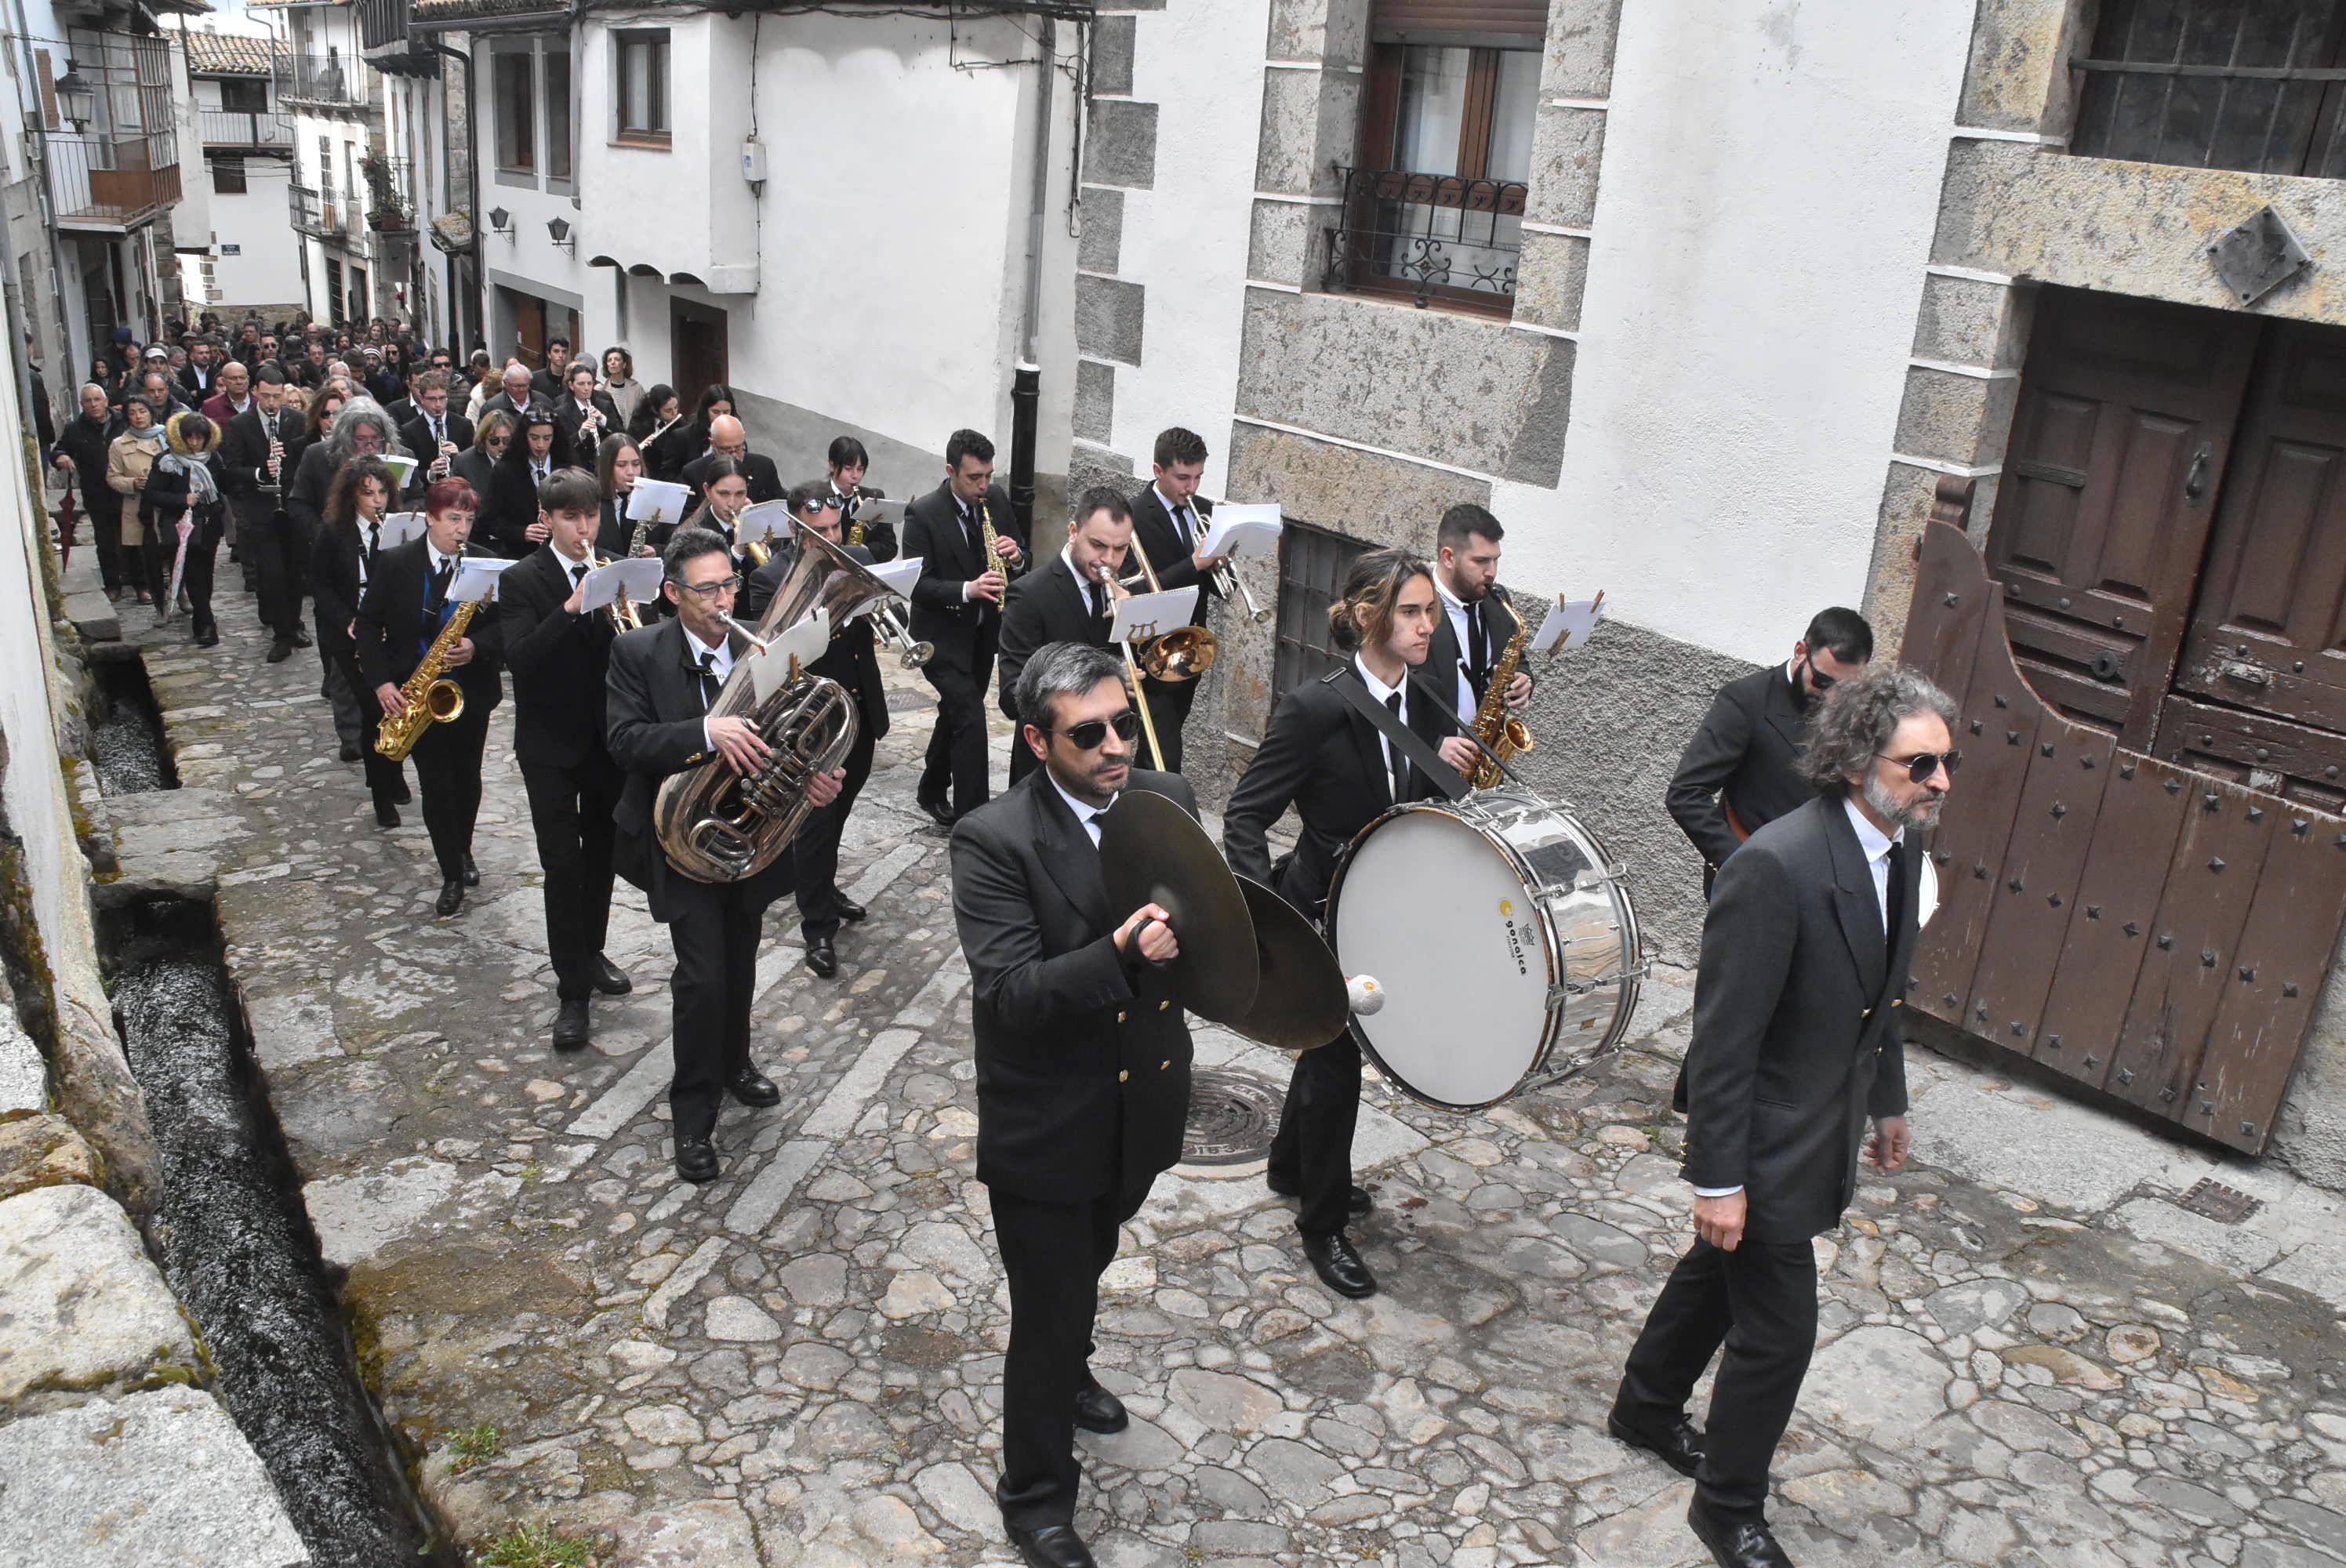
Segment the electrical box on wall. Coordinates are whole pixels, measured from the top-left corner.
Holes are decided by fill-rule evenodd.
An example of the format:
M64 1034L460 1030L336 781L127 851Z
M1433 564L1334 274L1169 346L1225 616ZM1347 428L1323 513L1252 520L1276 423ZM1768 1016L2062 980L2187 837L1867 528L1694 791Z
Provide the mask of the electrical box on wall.
M765 148L757 138L751 137L744 141L741 148L741 168L745 180L754 185L762 184L768 177Z

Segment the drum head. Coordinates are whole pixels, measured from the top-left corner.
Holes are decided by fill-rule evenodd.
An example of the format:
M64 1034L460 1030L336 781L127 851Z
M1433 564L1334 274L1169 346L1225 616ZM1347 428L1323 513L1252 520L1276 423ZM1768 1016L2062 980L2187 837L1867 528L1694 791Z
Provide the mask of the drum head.
M1353 1018L1352 1027L1382 1071L1407 1094L1432 1105L1459 1109L1479 1108L1504 1098L1523 1082L1541 1059L1549 1028L1550 957L1528 887L1507 857L1482 830L1442 806L1421 805L1396 810L1366 830L1352 849L1331 898L1329 922L1335 950L1346 975L1374 977L1386 994L1381 1012Z

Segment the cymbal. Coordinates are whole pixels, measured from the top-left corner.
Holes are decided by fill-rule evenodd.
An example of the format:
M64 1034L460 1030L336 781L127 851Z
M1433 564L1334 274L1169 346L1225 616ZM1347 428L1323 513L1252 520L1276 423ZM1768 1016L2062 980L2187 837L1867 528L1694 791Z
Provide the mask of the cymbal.
M1143 789L1126 789L1101 819L1100 859L1113 919L1119 921L1144 904L1154 902L1168 910L1180 951L1166 970L1171 991L1188 1011L1223 1023L1244 1013L1255 1002L1260 976L1255 932L1246 900L1215 844L1189 814L1169 798Z
M1241 1017L1225 1021L1232 1031L1279 1049L1299 1052L1329 1044L1347 1028L1351 1011L1345 977L1334 954L1311 922L1272 890L1240 875L1238 880L1253 921L1260 976L1255 1004Z

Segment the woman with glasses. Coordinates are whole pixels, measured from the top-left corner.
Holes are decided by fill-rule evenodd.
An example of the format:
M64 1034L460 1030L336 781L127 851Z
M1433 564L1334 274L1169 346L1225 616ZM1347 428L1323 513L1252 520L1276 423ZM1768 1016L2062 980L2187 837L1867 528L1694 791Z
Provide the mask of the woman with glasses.
M1444 793L1339 687L1384 709L1463 777L1478 758L1440 689L1410 684L1407 677L1428 657L1433 629L1443 612L1429 564L1409 552L1384 549L1357 558L1329 616L1331 642L1352 658L1329 676L1290 691L1280 700L1262 744L1225 812L1225 850L1233 871L1272 887L1306 915L1321 919L1338 854L1362 828L1390 807ZM1348 1032L1298 1057L1265 1176L1273 1193L1299 1197L1298 1227L1306 1255L1323 1283L1345 1297L1366 1297L1376 1290L1375 1278L1345 1232L1350 1221L1369 1212L1370 1195L1351 1181L1351 1148L1361 1084L1360 1048ZM1273 867L1267 847L1267 830L1292 804L1302 824L1295 851Z
M515 425L513 415L499 409L484 413L474 425L472 445L451 460L450 476L464 480L478 497L489 495L496 463L502 460L512 441Z

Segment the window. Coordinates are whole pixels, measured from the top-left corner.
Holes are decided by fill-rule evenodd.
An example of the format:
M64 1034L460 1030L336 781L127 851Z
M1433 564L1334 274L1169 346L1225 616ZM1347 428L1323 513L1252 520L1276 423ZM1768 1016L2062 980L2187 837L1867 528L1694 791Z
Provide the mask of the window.
M624 141L668 145L669 138L668 99L668 36L667 29L615 32L615 73L616 137Z
M264 113L269 111L267 81L260 78L221 78L219 84L220 91L220 110L231 113Z
M1280 582L1276 613L1275 697L1335 668L1345 657L1329 640L1328 612L1339 596L1342 579L1352 562L1370 547L1349 537L1290 519L1284 523L1280 547Z
M501 48L493 54L493 75L496 103L495 119L497 164L501 170L533 175L537 168L536 134L535 64L533 53L525 46L513 49Z
M2346 127L2341 124L2346 85L2337 75L2346 58L2346 0L2104 0L2089 54L2071 62L2080 78L2079 107L2070 151L2083 155L2189 166L2331 178L2346 177Z
M545 113L546 172L549 181L568 181L572 176L571 93L571 61L565 43L558 46L548 46L543 56Z
M210 163L213 191L218 195L244 194L248 191L246 162L242 157L215 157Z
M321 136L318 138L319 155L319 197L321 227L327 229L339 229L341 225L337 202L332 148L333 144L330 137Z

